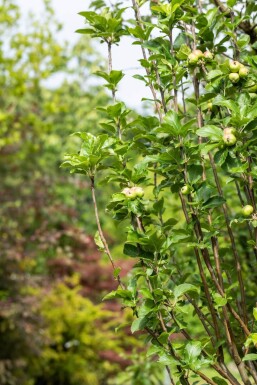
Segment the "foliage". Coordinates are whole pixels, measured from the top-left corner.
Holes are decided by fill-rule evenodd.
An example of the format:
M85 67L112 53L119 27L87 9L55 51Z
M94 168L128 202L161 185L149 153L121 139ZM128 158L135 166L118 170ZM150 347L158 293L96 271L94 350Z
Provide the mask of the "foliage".
M125 20L116 28L112 22L117 14L126 17L119 2L109 7L104 2L92 1L91 11L81 12L86 22L86 29L77 31L99 38L108 45L108 70L99 75L105 79L107 87L112 90L113 102L100 110L106 114L99 136L88 132L75 133L82 139L79 153L67 153L63 165L75 173L84 174L90 184L98 231L97 244L107 255L113 268L119 287L104 298L109 299L120 298L124 306L132 308L135 317L131 327L132 332L141 331L152 344L148 354L157 357L158 362L166 367L171 383L194 384L201 382L212 384L251 384L257 382L256 355L256 324L252 312L255 305L257 215L256 210L256 120L257 116L256 89L257 70L256 52L257 36L256 27L257 7L254 2L229 1L225 4L219 0L201 2L192 0L152 1L149 9L145 10L145 1L132 0L131 4L136 20ZM152 115L133 118L126 106L116 100L116 90L123 73L112 68L112 46L128 33L142 49L141 65L145 71L145 76L135 75L152 91L152 101L155 111ZM125 223L127 236L123 253L135 261L135 266L127 284L122 280L102 229L98 210L97 195L100 183L114 184L120 192L113 194L107 208L116 222ZM134 194L132 188L141 186L146 194Z
M42 299L41 312L48 327L42 331L44 344L42 348L40 363L35 379L35 384L47 384L47 383L72 385L83 384L94 384L105 383L108 377L119 369L119 365L102 359L106 351L112 351L113 355L117 357L118 353L122 351L119 341L118 335L114 336L112 329L111 313L100 306L96 306L88 298L83 298L80 294L81 287L76 285L70 288L67 284L74 285L76 282L76 277L66 283L60 283L53 287L46 297Z
M129 364L126 358L121 359L119 354L138 346L136 339L131 337L127 330L116 333L117 317L125 322L127 317L121 315L119 305L114 301L103 308L95 305L106 291L115 289L111 269L99 260L99 255L89 234L94 232L96 227L92 221L93 210L86 204L90 199L90 192L85 192L88 184L76 176L71 177L58 167L65 151L74 151L78 144L78 139L73 136L67 145L66 137L75 129L97 131L97 123L102 113L95 108L107 103L109 97L99 87L92 84L90 72L101 68L103 60L85 36L72 47L60 42L59 33L60 27L47 0L39 20L30 14L28 22L22 19L19 8L14 1L2 1L0 3L1 14L0 19L1 40L0 51L0 160L1 185L0 200L0 237L1 241L0 260L0 383L4 385L27 385L52 383L62 385L64 373L72 384L103 383L110 376ZM63 338L63 344L67 343L65 335L53 333L53 328L64 327L65 315L72 311L73 318L69 320L77 340L89 338L93 350L85 352L85 346L72 347L66 351L56 347L56 338ZM75 273L80 274L81 287L71 288L61 282ZM76 328L76 317L82 317L82 334ZM56 303L54 308L50 310L50 304L56 300L57 295L64 300ZM129 270L129 264L120 262L124 269ZM90 329L94 327L97 335L94 339ZM42 298L45 306L38 307ZM90 366L92 361L98 370ZM86 310L82 312L80 306L84 306ZM103 195L102 202L106 202Z

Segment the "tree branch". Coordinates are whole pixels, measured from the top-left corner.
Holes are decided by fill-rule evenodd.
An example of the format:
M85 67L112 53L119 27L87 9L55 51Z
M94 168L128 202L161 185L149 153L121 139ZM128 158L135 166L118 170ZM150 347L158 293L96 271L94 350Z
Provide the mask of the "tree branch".
M249 35L251 44L255 43L257 40L257 31L255 30L256 26L257 25L252 25L249 20L244 20L246 21L241 21L238 26L242 31L248 35ZM228 8L219 0L212 0L212 1L226 17L231 18L233 17L233 12Z

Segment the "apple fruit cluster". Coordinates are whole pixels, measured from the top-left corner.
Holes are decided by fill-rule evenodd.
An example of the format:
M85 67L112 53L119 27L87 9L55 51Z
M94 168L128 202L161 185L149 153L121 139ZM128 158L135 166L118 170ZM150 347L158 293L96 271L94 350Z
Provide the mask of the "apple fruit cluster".
M209 62L213 60L213 54L209 51L205 51L204 54L201 50L197 49L195 50L193 50L188 56L188 63L193 66L206 62Z
M230 72L229 77L230 81L234 84L239 82L240 79L243 79L247 77L249 71L248 70L244 65L237 61L235 61L231 60L229 63L229 68Z
M144 195L144 191L141 187L135 186L134 187L128 188L124 188L122 191L122 192L129 200L133 200L137 198L142 198Z

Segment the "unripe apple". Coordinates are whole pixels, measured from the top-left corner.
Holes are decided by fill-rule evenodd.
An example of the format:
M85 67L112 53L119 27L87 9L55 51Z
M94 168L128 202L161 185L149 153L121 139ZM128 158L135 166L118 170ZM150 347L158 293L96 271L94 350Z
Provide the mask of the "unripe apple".
M247 205L243 207L242 210L242 214L246 217L250 216L253 212L254 211L253 206L249 205Z
M124 188L122 191L122 192L128 199L133 200L137 198L137 197L142 198L144 195L144 190L140 187L135 187L137 186L130 188Z
M196 55L198 58L199 59L203 58L204 56L203 52L201 50L197 49L192 52L192 53Z
M203 55L204 55L204 59L208 62L212 61L213 59L213 54L209 51L205 51Z
M131 189L133 194L135 192L137 197L142 198L144 195L144 190L140 187L134 186L136 187L132 187Z
M130 188L124 188L122 191L123 194L125 195L129 195L130 193Z
M237 83L240 79L239 74L237 73L230 73L229 76L230 81L233 83Z
M236 136L232 133L227 133L229 134L225 134L223 135L223 139L224 143L228 146L232 146L236 144L235 143L237 142Z
M194 65L196 65L198 62L198 56L193 53L190 53L188 56L188 60L189 64Z
M232 59L229 63L229 67L230 71L234 73L239 72L241 66L239 62L237 61L232 61Z
M212 102L208 102L207 107L209 111L212 111L213 106Z
M184 185L181 189L181 191L182 195L186 195L190 194L191 190L191 189L189 185Z
M126 188L122 190L122 192L128 199L133 200L137 197L137 196L136 192L131 189L133 188Z
M247 68L244 66L242 66L239 70L239 74L240 78L246 78L249 72Z
M237 134L237 130L235 128L231 127L228 127L224 129L224 135L228 135L233 134L235 137Z

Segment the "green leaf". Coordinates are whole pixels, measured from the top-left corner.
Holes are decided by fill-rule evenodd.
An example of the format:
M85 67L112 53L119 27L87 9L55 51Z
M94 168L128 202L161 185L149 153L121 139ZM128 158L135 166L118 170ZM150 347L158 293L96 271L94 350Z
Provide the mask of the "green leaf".
M222 149L218 151L215 154L214 159L215 163L220 165L224 164L228 155L228 150L226 149Z
M223 197L219 196L214 196L210 198L203 204L203 208L208 209L215 208L220 206L226 202L226 201Z
M199 289L195 286L191 284L185 283L177 286L176 286L173 293L175 298L177 299L184 295L186 293L190 292L194 292L198 293Z
M188 56L191 52L190 48L185 44L182 44L179 49L179 50L176 55L178 59L182 60L186 60L188 57Z
M181 129L182 127L178 114L174 111L170 111L165 115L164 120L164 126L168 127L170 133L177 134L177 135L181 133Z
M214 93L207 93L203 95L199 98L199 105L201 105L214 98L216 94Z
M140 291L143 295L145 298L153 300L154 299L152 293L150 292L151 291L145 288L141 289Z
M218 141L222 140L223 136L223 132L222 129L216 126L212 125L207 125L202 127L196 131L196 134L201 137L206 137L213 141Z
M216 308L224 306L227 304L227 299L223 297L218 293L214 293L213 295L214 301L216 305Z
M248 347L252 344L255 345L257 344L257 333L251 333L248 337L245 343L245 346Z
M257 321L257 308L254 308L253 311L253 315L255 320Z
M131 300L132 298L132 293L128 290L118 289L120 290L113 291L109 293L103 297L103 301L108 300L110 300L116 298L126 299Z
M216 383L214 384L221 385L227 385L227 382L223 379L219 377L215 376L216 377L212 377L212 380Z
M145 330L144 329L148 321L146 317L142 317L144 318L138 318L134 320L131 326L131 330L132 334L137 331L141 330Z
M125 200L125 194L121 193L116 193L112 195L112 200L110 201L115 202L120 202Z
M114 278L116 279L119 275L121 271L121 269L122 268L118 267L114 269L113 274Z
M213 105L222 106L226 107L232 111L236 113L239 113L239 109L235 102L232 100L226 98L221 95L219 95L215 97L212 102Z
M238 45L240 49L242 49L248 45L250 40L250 36L246 34L242 34L237 40L237 45Z
M116 86L124 76L123 72L118 70L112 70L109 75L110 81L110 83L114 84Z
M202 177L203 167L200 165L191 165L187 167L188 175L188 180L190 184L194 184L198 182Z
M166 344L168 341L169 335L171 335L167 332L163 332L158 338L158 341L162 344Z
M186 34L183 32L182 32L178 34L174 42L174 43L173 47L176 51L180 49L181 46L186 44L187 38Z
M139 251L137 246L127 243L126 242L123 249L123 253L126 255L133 257L138 257L139 255Z
M180 362L171 356L164 352L163 353L159 353L159 357L158 362L162 364L163 365L179 365L180 363Z
M253 361L257 360L257 354L253 353L249 354L248 354L243 357L242 361Z
M228 7L233 7L235 4L236 6L237 0L227 0L227 3Z
M98 230L95 234L94 239L95 243L98 247L100 251L104 251L105 248L100 236L99 232Z
M155 355L159 353L161 350L162 352L162 348L160 346L156 345L151 345L149 349L147 351L146 357L150 357L151 355Z
M185 243L190 237L190 235L186 230L182 229L174 229L170 238L173 244L178 243Z
M76 33L83 34L91 34L95 32L95 30L91 28L86 28L84 29L79 29L75 31Z
M207 76L207 80L209 81L214 80L223 76L224 76L223 72L219 70L213 70L209 72Z
M201 353L201 343L198 341L193 341L195 342L190 342L186 344L184 355L184 358L185 362L191 366L196 362Z

